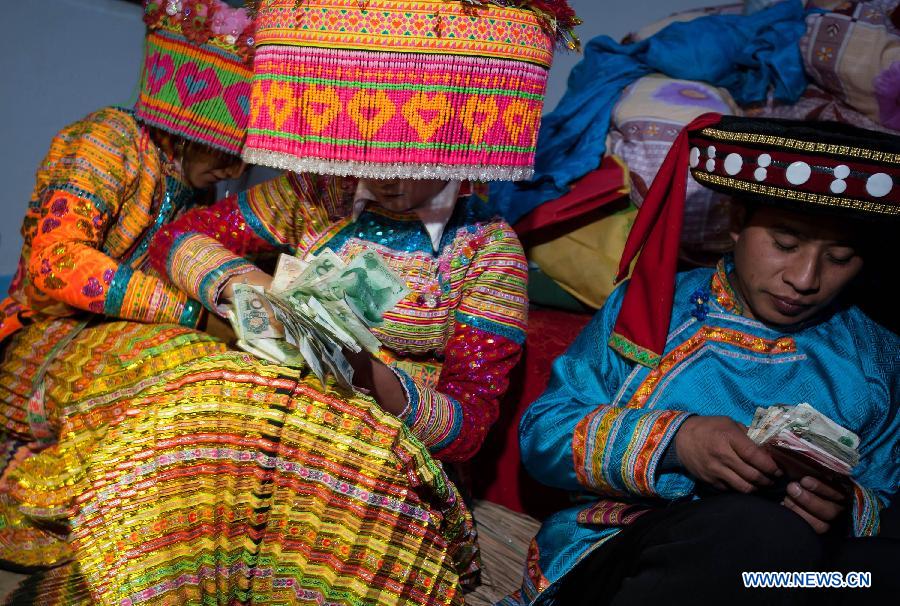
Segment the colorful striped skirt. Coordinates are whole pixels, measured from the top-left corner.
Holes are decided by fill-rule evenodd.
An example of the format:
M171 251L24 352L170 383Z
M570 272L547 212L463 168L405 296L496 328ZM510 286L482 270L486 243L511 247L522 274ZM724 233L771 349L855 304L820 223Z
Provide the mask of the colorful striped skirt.
M441 468L402 423L364 396L348 397L297 376L297 371L260 361L244 353L229 351L215 339L183 328L112 322L85 328L61 351L45 379L46 422L58 432L58 442L20 460L5 475L7 502L39 530L65 542L66 559L48 537L31 545L37 555L56 547L56 563L68 560L96 603L123 606L142 604L462 604L461 586L477 572L477 552L471 516ZM39 564L40 555L24 557ZM7 347L6 364L15 348Z

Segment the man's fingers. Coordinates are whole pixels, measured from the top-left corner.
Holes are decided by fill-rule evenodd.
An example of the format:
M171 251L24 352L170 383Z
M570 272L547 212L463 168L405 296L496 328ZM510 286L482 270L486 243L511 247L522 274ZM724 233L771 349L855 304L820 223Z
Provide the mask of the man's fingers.
M816 518L824 521L829 522L837 517L843 509L840 504L830 500L825 499L806 489L796 482L791 482L787 488L788 497L795 503Z
M744 479L737 473L733 470L727 467L722 467L717 474L720 478L722 482L726 483L728 487L736 491L747 494L753 492L756 488L756 486Z
M846 493L841 492L834 487L811 476L804 476L800 481L800 486L825 499L839 503L846 501L847 497Z
M732 445L735 452L741 459L745 463L760 471L762 473L769 476L779 475L779 468L775 461L764 449L760 447L744 434L732 437Z
M735 452L726 463L730 470L734 472L744 480L754 486L767 486L772 485L773 481L757 468L745 463L743 459Z
M696 476L697 479L708 484L721 491L725 491L730 490L730 486L721 479L721 474L720 470L725 468L723 466L714 464L710 469L699 470Z
M784 506L793 511L805 520L817 534L824 534L829 530L830 526L828 523L814 516L807 511L789 496L787 496L782 503Z

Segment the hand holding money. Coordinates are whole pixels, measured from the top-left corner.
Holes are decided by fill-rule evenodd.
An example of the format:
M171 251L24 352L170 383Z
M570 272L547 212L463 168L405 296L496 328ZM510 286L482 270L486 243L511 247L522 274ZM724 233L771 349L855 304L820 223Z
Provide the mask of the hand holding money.
M674 444L678 460L692 477L721 491L734 491L749 493L770 487L779 472L778 467L770 455L747 437L745 427L728 416L710 416L694 415L685 420L675 435Z
M324 385L327 375L333 375L340 386L348 389L352 387L353 369L342 351L376 353L381 344L369 329L383 322L383 315L408 293L405 282L388 267L377 252L365 248L346 264L331 250L325 249L307 261L281 254L275 274L268 289L239 284L235 285L229 317L234 325L239 347L261 358L285 365L310 368Z
M843 514L850 489L850 473L859 460L858 448L859 440L857 435L841 426L806 403L794 406L780 405L757 409L747 435L767 450L785 473L785 481L774 496L780 499L782 505L793 511L807 522L816 533L824 534L830 530L835 520Z
M233 278L227 282L221 293L221 297L227 302L233 299L233 293L234 285L240 283L258 286L264 290L268 289L273 277L260 269L255 269L249 272L241 274Z
M842 427L805 402L794 406L776 405L765 408L757 408L754 418L747 433L749 438L766 449L790 478L799 479L805 476L813 477L834 486L848 485L852 469L859 461L858 445L860 440L856 434Z

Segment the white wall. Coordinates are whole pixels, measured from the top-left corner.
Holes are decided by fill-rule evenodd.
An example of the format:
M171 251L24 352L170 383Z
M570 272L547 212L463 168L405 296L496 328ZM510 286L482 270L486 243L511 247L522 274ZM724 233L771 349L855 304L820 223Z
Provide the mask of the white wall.
M35 170L45 154L50 140L60 128L103 106L115 104L131 105L136 97L142 48L143 27L138 6L113 0L8 0L3 2L4 32L0 40L0 181L3 185L0 201L0 274L14 273L21 244L19 228L32 189ZM569 0L585 22L579 32L583 42L601 33L619 39L627 33L674 12L707 4L716 4L713 0ZM580 56L564 53L558 57L551 74L546 108L552 109L565 90L566 76Z

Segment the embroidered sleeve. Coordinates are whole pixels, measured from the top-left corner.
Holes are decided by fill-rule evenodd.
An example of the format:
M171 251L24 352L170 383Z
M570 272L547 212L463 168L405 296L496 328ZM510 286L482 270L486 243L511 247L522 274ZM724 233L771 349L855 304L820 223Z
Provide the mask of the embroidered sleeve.
M212 311L219 313L216 302L222 289L231 277L254 270L255 266L245 259L246 255L296 246L308 230L321 229L329 222L323 201L335 191L334 181L321 182L314 176L287 174L256 186L245 192L225 199L209 207L193 210L161 229L150 247L150 261L157 270Z
M31 248L27 271L31 285L46 296L76 308L115 317L146 322L180 322L186 325L195 325L200 308L172 285L120 263L102 251L106 230L118 215L136 177L139 132L110 109L109 116L98 112L93 119L84 121L57 137L44 163L49 178L29 214L35 223L22 229Z
M572 442L573 459L576 476L581 485L603 495L616 496L631 494L662 497L671 499L687 495L694 485L687 477L677 473L661 473L659 469L662 454L689 413L670 410L647 411L606 405L598 407L576 425Z
M274 248L269 242L259 237L249 226L241 211L239 199L246 194L240 194L225 199L209 207L191 210L161 229L154 238L150 248L150 262L161 275L166 275L182 290L198 300L209 310L219 313L216 303L221 290L231 277L253 270L255 266L244 259L244 255Z
M531 474L544 483L568 490L587 489L606 496L633 494L674 499L688 494L693 488L693 481L678 472L664 472L658 468L663 454L688 413L666 410L648 410L611 405L617 390L630 370L630 365L606 346L621 302L623 291L621 287L615 290L603 307L566 352L554 362L548 390L525 411L520 426L520 444L524 464Z
M880 528L880 513L884 505L874 491L865 488L854 481L853 487L851 515L853 536L859 537L874 536L878 535Z
M527 264L520 244L511 229L504 224L487 234L483 241L470 245L472 258L465 279L462 300L457 308L453 332L445 347L445 359L436 389L424 388L399 372L409 398L409 407L405 420L413 432L439 459L453 461L466 460L476 453L498 415L499 401L508 389L508 375L520 358L524 340L527 311Z

